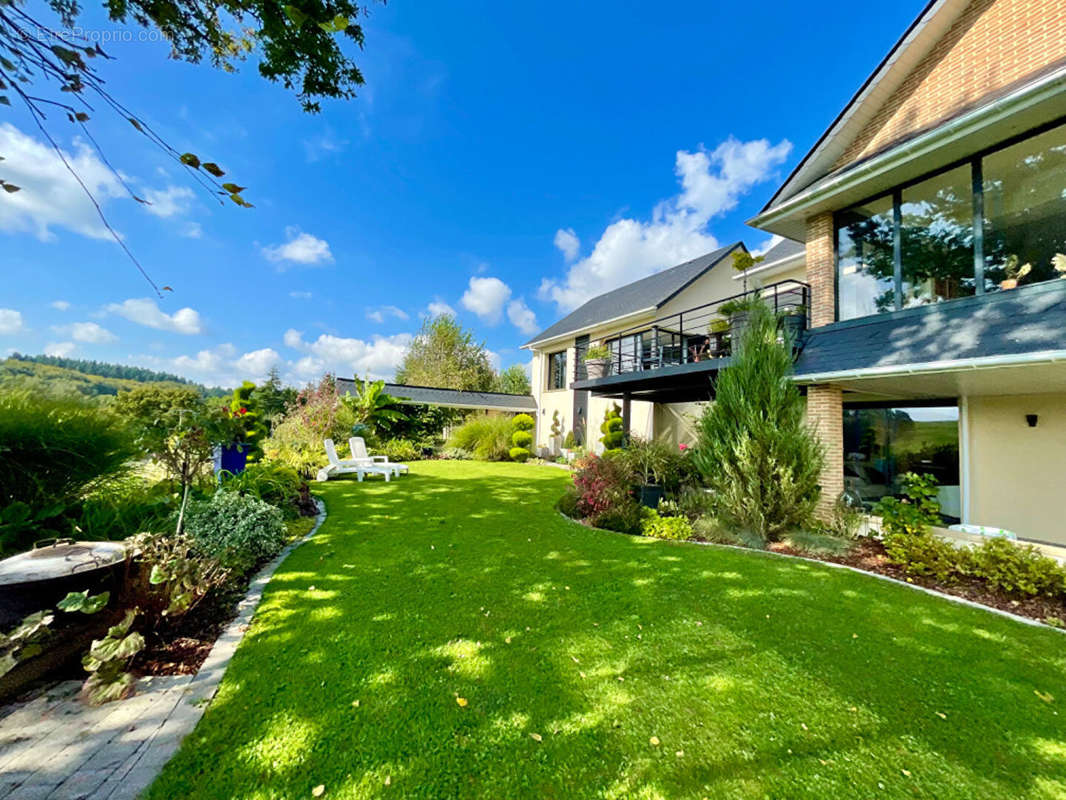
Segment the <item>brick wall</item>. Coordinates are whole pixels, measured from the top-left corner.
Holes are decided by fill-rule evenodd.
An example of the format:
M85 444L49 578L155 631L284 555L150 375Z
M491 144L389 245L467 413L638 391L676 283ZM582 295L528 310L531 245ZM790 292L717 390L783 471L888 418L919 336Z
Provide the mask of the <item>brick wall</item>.
M834 166L838 168L876 152L914 132L928 128L967 107L977 105L982 97L1002 89L1052 64L1066 60L1066 0L973 0L947 32L893 93Z
M809 423L825 447L826 460L821 479L822 492L817 511L818 516L824 517L831 513L834 503L844 490L843 469L843 439L842 392L840 388L824 385L814 385L807 388L807 417Z
M827 212L807 219L806 252L807 281L811 287L811 323L813 328L835 322L835 268L832 214Z

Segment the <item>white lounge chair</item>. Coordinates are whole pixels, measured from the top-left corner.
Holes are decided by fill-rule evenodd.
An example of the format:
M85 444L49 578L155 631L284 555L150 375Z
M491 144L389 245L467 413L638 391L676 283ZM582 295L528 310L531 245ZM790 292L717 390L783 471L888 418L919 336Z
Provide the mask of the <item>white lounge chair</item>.
M327 481L331 476L343 474L357 474L358 481L362 482L366 474L382 474L388 483L393 474L399 474L387 464L374 462L368 459L339 459L334 443L331 439L325 439L324 444L329 464L317 473L317 481Z
M352 460L356 462L387 466L397 477L402 473L406 473L410 470L407 465L396 462L390 462L387 456L383 455L377 455L373 456L369 455L363 437L350 437L349 444L352 455Z

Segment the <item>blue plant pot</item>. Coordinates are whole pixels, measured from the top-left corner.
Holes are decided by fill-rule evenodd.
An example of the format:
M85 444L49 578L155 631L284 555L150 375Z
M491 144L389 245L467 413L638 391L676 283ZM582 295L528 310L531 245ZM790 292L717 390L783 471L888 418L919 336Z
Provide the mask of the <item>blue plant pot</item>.
M221 446L221 469L229 472L233 474L237 474L244 471L246 467L249 448L245 443L234 443Z

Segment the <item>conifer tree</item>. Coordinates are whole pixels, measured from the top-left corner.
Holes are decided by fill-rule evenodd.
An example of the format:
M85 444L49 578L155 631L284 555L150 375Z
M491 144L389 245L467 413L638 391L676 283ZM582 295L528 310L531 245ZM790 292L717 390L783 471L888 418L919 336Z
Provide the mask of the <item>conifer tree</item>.
M769 541L809 522L820 494L819 478L824 462L824 449L806 422L804 399L790 378L792 370L792 344L787 338L781 344L775 315L764 302L754 303L730 366L723 369L717 380L715 401L705 409L699 423L699 440L694 462L713 492L714 511L721 522Z

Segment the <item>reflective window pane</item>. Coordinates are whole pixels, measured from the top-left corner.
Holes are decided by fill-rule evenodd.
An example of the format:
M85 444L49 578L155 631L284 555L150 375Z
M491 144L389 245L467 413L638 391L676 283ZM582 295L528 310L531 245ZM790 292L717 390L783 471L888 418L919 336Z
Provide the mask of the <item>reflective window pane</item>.
M1066 272L1066 258L1055 260L1056 254L1066 254L1066 125L1044 133L983 157L984 213L984 243L986 290L1007 289L1062 277Z
M837 213L838 301L838 318L844 320L893 310L895 306L893 270L893 216L891 195Z
M949 521L957 521L961 514L958 419L958 408L954 406L940 407L844 408L844 471L845 491L850 499L868 509L885 496L902 496L901 476L908 472L933 475L939 484L938 495L942 515Z
M903 190L901 200L901 253L903 306L908 307L943 301L975 294L973 243L973 199L971 166L967 164L936 176Z

